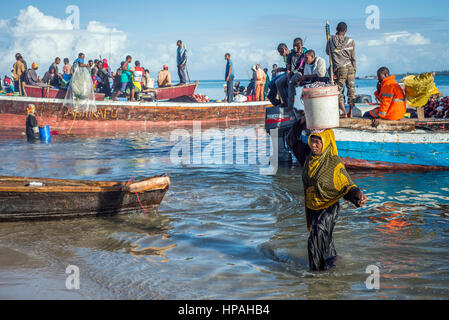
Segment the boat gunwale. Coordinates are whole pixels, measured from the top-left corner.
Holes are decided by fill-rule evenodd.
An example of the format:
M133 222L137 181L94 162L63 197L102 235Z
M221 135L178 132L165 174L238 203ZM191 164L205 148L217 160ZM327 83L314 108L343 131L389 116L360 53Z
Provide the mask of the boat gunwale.
M224 102L195 103L189 102L141 102L119 101L96 101L97 107L102 106L137 108L153 107L158 108L170 107L171 108L202 108L225 107L233 107L264 106L268 107L272 106L271 102L267 101L245 102L234 102L230 103ZM37 103L54 103L63 105L64 99L48 98L40 98L17 96L0 96L0 102L5 101Z
M131 193L129 187L133 185L141 185L147 183L154 183L138 190L139 193L150 191L164 190L168 189L171 183L170 177L161 175L137 181L131 183L111 181L98 181L76 180L53 179L49 178L7 177L9 176L0 177L0 192L5 193L11 192L24 193L101 193L116 192ZM1 186L1 181L20 182L44 182L51 183L54 185L38 187L16 186ZM73 185L57 185L57 183L62 183L71 184Z

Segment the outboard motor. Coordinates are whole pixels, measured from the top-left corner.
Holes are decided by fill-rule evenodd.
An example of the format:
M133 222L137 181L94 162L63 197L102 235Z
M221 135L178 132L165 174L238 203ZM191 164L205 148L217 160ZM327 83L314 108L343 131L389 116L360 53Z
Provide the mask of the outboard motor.
M287 146L286 139L287 135L297 120L295 109L291 109L288 113L286 108L273 107L266 108L265 128L268 134L270 134L270 130L278 129L277 141L278 151L278 162L292 162L292 156ZM275 145L274 142L273 140L273 145Z
M362 94L358 95L354 101L354 103L360 103L364 104L368 103L372 103L372 97L369 95Z

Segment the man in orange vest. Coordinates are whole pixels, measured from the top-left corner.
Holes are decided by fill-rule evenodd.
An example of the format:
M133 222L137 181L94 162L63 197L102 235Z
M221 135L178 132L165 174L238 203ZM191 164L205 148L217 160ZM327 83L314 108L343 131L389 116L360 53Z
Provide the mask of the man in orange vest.
M365 113L364 117L372 118L376 119L379 118L387 120L399 120L403 118L406 112L405 94L399 84L395 79L394 75L390 76L390 72L388 68L382 67L377 72L380 88L375 93L376 98L380 101L380 106L374 109L369 112Z

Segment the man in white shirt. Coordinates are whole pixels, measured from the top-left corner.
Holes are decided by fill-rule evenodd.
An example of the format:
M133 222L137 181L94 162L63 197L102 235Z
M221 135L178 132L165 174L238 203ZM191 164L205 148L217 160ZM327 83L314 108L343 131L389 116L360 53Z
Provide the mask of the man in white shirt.
M310 50L305 53L305 60L306 64L304 70L304 75L302 81L309 80L319 77L321 78L326 76L326 61L322 58L321 57L317 57L314 51L315 50Z

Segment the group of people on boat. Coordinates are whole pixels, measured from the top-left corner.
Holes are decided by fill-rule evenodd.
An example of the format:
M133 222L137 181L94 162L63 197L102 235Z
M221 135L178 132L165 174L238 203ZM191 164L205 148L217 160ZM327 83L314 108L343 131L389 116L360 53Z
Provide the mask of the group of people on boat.
M136 61L132 67L132 56L127 56L125 60L121 62L119 67L116 72L112 72L107 59L98 59L86 61L85 54L80 53L71 65L69 59L65 57L62 72L60 72L59 67L62 59L57 56L43 77L38 76L39 65L34 61L29 69L21 53L16 53L15 60L12 71L13 86L7 85L8 90L24 95L23 85L59 88L67 88L70 82L74 72L75 65L87 69L91 75L94 91L98 93L104 93L105 97L109 97L116 100L119 95L124 93L129 94L131 102L133 101L137 92L147 92L154 88L155 80L151 78L149 69L143 68L140 61ZM179 85L186 84L186 78L187 50L180 39L177 43L177 65L180 81ZM158 76L158 87L168 87L172 86L171 74L168 70L168 66L164 65ZM5 76L5 84L11 79Z
M326 52L332 62L332 70L326 66L326 59L316 55L315 51L304 47L302 38L298 37L293 42L293 49L289 49L285 43L280 43L277 48L280 55L284 60L286 66L281 69L277 64L273 65L272 78L268 85L268 99L275 106L292 109L296 98L296 87L316 82L329 82L332 74L339 91L338 99L341 117L352 117L356 99L355 80L357 66L354 40L346 36L348 28L346 22L340 22L336 29L336 34L331 36L326 47ZM387 67L381 67L378 71L378 83L375 95L380 106L373 111L363 116L368 117L391 120L398 120L404 117L406 110L405 93ZM346 113L344 92L346 87L348 107L350 112Z

